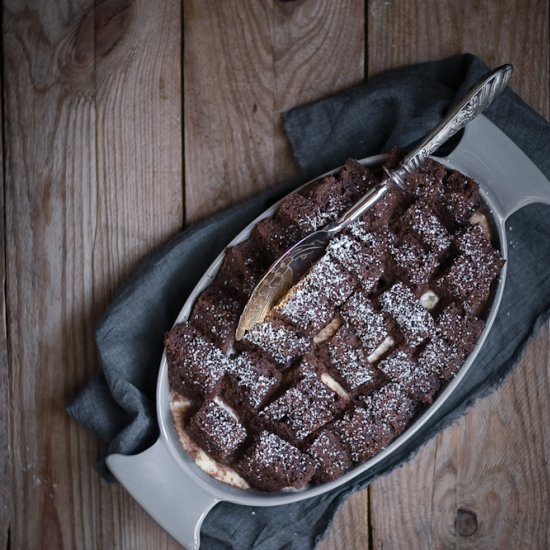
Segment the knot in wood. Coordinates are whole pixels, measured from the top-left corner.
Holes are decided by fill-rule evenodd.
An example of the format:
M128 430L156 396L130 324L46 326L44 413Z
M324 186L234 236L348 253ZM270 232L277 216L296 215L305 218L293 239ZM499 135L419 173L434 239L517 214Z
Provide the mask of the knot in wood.
M122 40L129 26L132 5L131 0L103 0L97 3L83 16L78 29L76 39L76 61L83 64L105 56Z
M476 532L478 527L477 520L477 515L473 511L463 508L458 508L455 520L455 530L458 535L464 537L468 537L472 535Z

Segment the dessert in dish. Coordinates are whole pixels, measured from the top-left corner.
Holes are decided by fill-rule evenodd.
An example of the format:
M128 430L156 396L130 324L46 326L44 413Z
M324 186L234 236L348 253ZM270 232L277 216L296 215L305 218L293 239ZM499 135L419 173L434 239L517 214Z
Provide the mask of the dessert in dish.
M218 479L240 487L268 491L293 489L334 480L384 449L430 404L448 381L452 379L475 346L484 327L484 315L490 302L492 286L504 263L492 241L476 182L430 159L407 177L407 192L391 191L360 219L331 241L324 255L270 312L265 321L252 327L238 343L234 339L235 328L250 293L270 264L301 237L335 220L381 178L379 174L350 159L337 175L325 177L285 197L274 216L258 222L247 240L227 249L216 279L200 294L187 321L176 325L165 338L173 420L182 445L201 468ZM393 151L387 162L396 166L402 153Z

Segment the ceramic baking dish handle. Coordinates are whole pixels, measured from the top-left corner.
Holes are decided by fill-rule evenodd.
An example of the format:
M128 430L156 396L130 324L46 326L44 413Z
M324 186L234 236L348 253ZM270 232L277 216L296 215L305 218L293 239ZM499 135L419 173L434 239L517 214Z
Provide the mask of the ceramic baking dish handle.
M203 521L210 509L219 501L206 492L183 473L181 468L171 456L161 437L153 446L138 455L128 456L114 454L107 457L107 464L112 473L147 512L172 536L188 550L198 549L200 545L200 529Z
M460 166L462 171L481 182L490 189L492 201L498 211L494 213L503 220L522 207L532 203L541 203L550 204L550 182L518 146L495 125L485 117L481 115L466 126L463 136L459 144L446 160L452 165Z

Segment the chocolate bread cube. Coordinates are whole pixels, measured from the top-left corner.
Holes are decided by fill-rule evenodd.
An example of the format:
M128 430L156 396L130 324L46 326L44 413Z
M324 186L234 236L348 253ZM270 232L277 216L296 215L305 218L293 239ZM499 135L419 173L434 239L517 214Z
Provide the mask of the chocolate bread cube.
M259 281L268 266L268 261L264 255L262 250L251 240L246 240L234 246L226 248L218 276L224 279L224 287L228 288L230 283L237 291L245 296L249 295Z
M429 366L424 363L417 363L403 348L395 351L377 365L378 369L380 370L392 381L400 384L407 393L412 399L426 403L432 403L434 396L441 386L441 382L439 378Z
M358 279L364 289L368 292L375 288L383 271L383 264L382 260L376 252L368 248L350 236L345 234L341 234L330 242L327 248L328 254L337 261L350 273Z
M388 253L389 248L395 237L391 231L384 229L372 230L364 220L360 218L350 225L345 231L360 242L373 254L379 257L382 262L384 261Z
M308 448L307 453L314 459L316 466L315 480L319 482L325 482L335 480L345 473L351 466L351 459L349 451L347 450L336 435L329 430L323 430L319 434Z
M418 358L419 366L426 371L430 370L445 382L449 380L458 372L464 361L464 352L452 344L444 341L442 338L434 337L420 354Z
M382 309L391 315L396 321L405 338L408 345L412 347L416 347L427 339L435 330L435 325L433 319L430 314L426 311L410 289L400 282L393 285L391 288L380 295L379 299Z
M245 301L242 297L225 289L221 285L213 284L199 295L189 318L190 324L196 328L203 334L213 341L217 346L225 352L230 348L234 340L234 336Z
M362 348L361 342L358 337L354 330L345 324L342 324L335 332L333 336L321 346L321 349L324 353L327 342L332 342L333 346L343 349L351 348L356 349Z
M438 209L443 219L451 228L463 225L467 222L473 213L480 207L479 188L475 181L457 171L454 171L445 177L443 185L444 194L441 197Z
M428 204L430 204L439 199L443 190L442 182L445 175L445 167L432 159L428 158L424 162L419 168L406 176L405 180L407 193L421 199Z
M376 370L369 364L366 353L356 336L344 325L337 330L334 336L322 344L321 352L329 370L340 384L348 391L355 391L361 388L365 391L369 388L376 387L379 383L379 377Z
M440 256L448 249L451 243L451 239L450 234L429 206L422 202L418 201L409 207L400 219L403 230L414 235L432 252Z
M312 433L333 419L336 412L341 405L339 396L325 385L318 379L308 376L291 387L259 413L259 418L267 428L294 444L299 444Z
M176 324L165 336L165 343L168 365L168 372L170 388L184 395L191 396L197 395L202 396L213 390L220 381L226 371L227 365L226 358L223 353L194 328L187 323Z
M454 344L463 350L467 355L473 350L485 326L485 322L481 319L466 313L460 308L456 304L452 303L441 312L437 319L437 334L441 336L447 341Z
M288 388L306 380L312 380L316 385L319 381L332 391L336 393L341 400L338 401L338 410L344 405L344 401L348 399L348 394L341 388L330 374L329 369L324 361L320 352L316 349L316 353L312 352L303 357L295 367L284 372L281 387Z
M292 380L296 382L304 378L313 378L317 379L322 373L326 371L326 367L317 353L310 352L303 357L296 366L292 375ZM291 375L288 370L284 375Z
M300 239L300 234L291 226L286 226L272 218L266 218L258 223L252 231L251 236L254 241L263 252L270 264L282 255Z
M437 284L441 291L451 297L463 302L469 312L478 315L482 313L489 297L491 285L494 279L498 274L504 262L500 258L499 253L485 254L479 251L476 256L458 255L452 262L448 270L440 279Z
M483 228L479 225L472 225L463 229L456 234L454 238L454 244L458 252L462 253L469 257L476 258L481 253L482 256L491 256L494 252L492 245Z
M294 192L287 196L282 202L276 213L276 219L284 225L293 227L301 237L313 232L327 223L326 215L321 210L315 203L298 193Z
M351 459L355 463L362 463L373 456L382 449L389 444L394 437L395 433L391 425L387 421L382 418L375 418L372 414L362 407L355 407L345 413L343 417L332 424L330 428L337 436L350 454Z
M415 400L410 397L401 384L390 382L371 394L366 396L361 399L369 414L373 418L375 422L388 422L396 434L401 433L407 426L415 415L417 404Z
M257 324L247 331L239 343L241 347L263 354L281 370L288 368L301 356L307 353L311 345L311 340L298 332L298 331L282 320L273 318L269 318L265 321Z
M384 314L374 310L372 303L364 292L359 292L351 296L341 309L340 314L358 336L368 355L374 354L386 339L390 337L391 328L389 323Z
M397 147L398 146L393 146L390 151L384 165L388 170L396 169L407 154L407 150Z
M320 294L324 296L336 306L341 305L351 294L357 285L357 280L328 254L324 254L312 267L308 273L304 276L303 280L311 284Z
M338 176L339 181L343 187L346 196L352 205L356 202L378 181L369 169L361 164L356 159L347 159L342 168Z
M403 193L395 189L391 189L374 205L364 214L362 215L361 219L364 223L371 231L380 229L387 228L391 221L393 219L398 216L404 204Z
M252 411L258 410L277 389L282 377L277 368L263 356L253 352L247 351L239 354L233 358L228 360L227 370L228 374L228 383L223 397L233 406L245 414L247 410Z
M287 488L299 489L305 486L311 479L315 472L315 463L313 459L276 435L267 431L263 431L235 465L236 470L246 479L253 488L265 491L275 491Z
M201 407L191 418L187 428L189 433L202 448L216 460L223 464L229 464L246 439L247 433L245 428L227 406L215 399L205 401Z
M327 223L337 220L353 203L351 197L346 193L346 189L341 181L337 180L334 176L326 176L309 185L302 193L305 197L317 205L326 218Z
M334 318L335 314L335 307L325 296L319 293L316 287L312 285L307 277L298 282L287 294L273 309L273 314L296 327L309 335L313 335L318 332Z
M447 172L445 166L439 162L431 158L426 158L416 171L421 174L426 174L432 177L436 185L437 184L441 184Z
M414 287L421 287L427 284L437 270L439 263L437 255L424 249L417 239L410 235L405 235L390 247L390 258L388 264L388 274L393 278L400 279Z
M492 247L483 230L480 226L472 226L458 234L455 242L458 249L467 257L471 259L473 263L477 265L481 278L490 280L492 282L500 272L505 262L501 257L499 252Z

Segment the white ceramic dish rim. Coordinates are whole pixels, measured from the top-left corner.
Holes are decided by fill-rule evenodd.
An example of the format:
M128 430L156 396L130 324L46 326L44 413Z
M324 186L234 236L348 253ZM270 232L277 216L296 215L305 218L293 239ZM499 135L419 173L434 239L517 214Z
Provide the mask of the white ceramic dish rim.
M455 378L441 392L434 403L401 435L379 454L335 481L297 491L270 493L235 488L212 478L198 468L181 446L173 425L170 409L166 357L162 358L157 389L157 411L161 437L153 447L133 457L118 455L110 455L106 461L114 474L155 519L184 544L197 546L200 524L210 508L220 500L255 506L271 506L294 502L319 495L342 485L365 472L395 451L414 436L446 401L455 390L469 370L490 330L499 307L505 283L507 270L505 266L501 274L487 319L486 327L475 349L470 355ZM481 116L468 125L460 143L448 157L437 159L448 167L459 170L479 182L483 197L488 206L504 258L508 257L504 222L513 212L530 203L539 202L550 204L550 183L538 169L514 143L485 117ZM183 526L176 525L183 519L160 508L163 500L175 497L177 479L165 480L169 473L173 476L184 474L180 479L182 490L193 491L184 498L193 498L198 508ZM197 295L207 286L219 268L223 256L223 252L212 264L187 299L176 322L185 320ZM230 244L235 244L245 239L254 225L275 211L277 203L250 223ZM145 486L136 479L141 471L160 486L154 490ZM360 161L367 165L379 163L386 155L378 155ZM169 457L174 463L168 465ZM163 476L163 465L167 468Z

